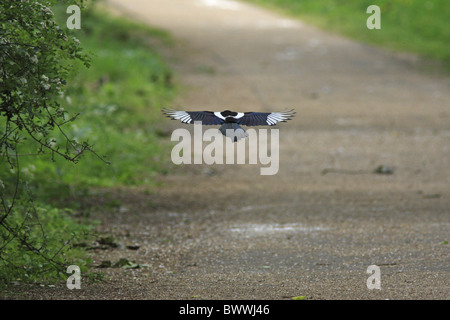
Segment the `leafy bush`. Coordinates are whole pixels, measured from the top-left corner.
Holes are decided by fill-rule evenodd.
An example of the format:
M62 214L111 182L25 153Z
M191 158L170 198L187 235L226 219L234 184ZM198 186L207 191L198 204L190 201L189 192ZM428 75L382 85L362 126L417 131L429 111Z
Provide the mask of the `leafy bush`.
M90 147L85 143L81 143L69 138L64 132L62 127L72 120L60 105L57 98L62 94L68 73L71 69L67 61L74 60L81 60L85 65L89 65L89 60L82 50L78 39L66 32L55 23L53 12L50 8L54 1L3 1L0 6L0 19L1 23L0 34L0 66L0 115L5 118L0 139L0 152L8 161L13 168L15 164L12 158L16 156L18 145L25 139L33 140L37 145L39 151L49 151L75 163L83 151ZM57 144L55 139L48 135L56 128L59 129L59 133L64 138L61 144Z
M50 279L67 278L66 267L71 264L79 265L84 273L92 260L86 258L83 250L72 247L78 242L84 241L91 235L91 228L88 224L75 223L69 210L62 210L46 205L34 205L32 198L26 200L22 198L17 200L6 221L4 221L0 230L0 238L1 242L0 249L0 282L6 283L19 280L26 281L45 281Z
M71 240L88 231L86 227L73 221L59 210L35 201L32 191L23 176L33 174L21 166L21 157L33 154L49 154L53 160L56 156L77 163L82 153L87 150L92 151L88 143L76 141L67 135L63 128L77 117L71 116L59 105L59 98L63 93L67 77L72 68L70 61L81 61L84 65L89 66L89 58L82 50L78 39L57 25L51 7L56 1L43 0L39 1L15 1L0 2L0 160L0 194L1 198L0 215L0 283L16 278L26 278L31 279L37 276L62 274L65 269L65 253L70 247ZM82 5L80 1L71 1L67 3Z
M165 147L158 139L158 122L161 118L160 107L170 99L174 91L171 71L153 49L154 41L170 44L170 39L166 33L109 15L92 7L83 9L81 30L71 32L63 26L67 18L66 7L74 1L52 6L57 1L22 1L9 1L0 3L1 43L8 46L0 46L2 67L6 64L1 74L0 117L0 283L15 280L40 281L61 276L66 277L65 269L68 264L77 264L85 271L90 262L82 248L72 246L78 243L87 243L93 221L84 221L79 218L87 215L82 200L90 195L88 187L109 186L150 183L155 174L165 171L162 153ZM21 29L21 23L27 25L30 33ZM43 20L51 28L41 29ZM6 54L18 57L12 61ZM93 145L101 158L93 150Z

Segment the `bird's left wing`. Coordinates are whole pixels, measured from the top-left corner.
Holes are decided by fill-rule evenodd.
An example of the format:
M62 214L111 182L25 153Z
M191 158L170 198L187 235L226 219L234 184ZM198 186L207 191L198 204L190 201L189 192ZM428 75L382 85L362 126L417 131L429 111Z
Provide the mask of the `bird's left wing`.
M163 109L162 112L167 116L175 120L179 120L184 123L188 123L190 124L196 121L201 121L203 125L214 125L223 124L224 120L216 116L214 112L208 111L179 111L167 109Z
M248 112L244 113L243 117L239 118L237 121L238 124L249 126L255 126L266 125L271 126L276 124L279 122L285 122L293 117L295 113L293 109L288 111L274 112L269 113L253 112Z

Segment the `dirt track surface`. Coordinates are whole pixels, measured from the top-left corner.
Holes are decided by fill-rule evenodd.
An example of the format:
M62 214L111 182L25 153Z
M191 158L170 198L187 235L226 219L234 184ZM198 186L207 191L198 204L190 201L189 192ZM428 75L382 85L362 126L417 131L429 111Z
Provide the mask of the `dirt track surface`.
M130 250L122 247L96 252L95 262L125 258L150 267L135 269L108 268L103 270L112 279L106 283L83 285L81 291L62 288L39 288L37 298L80 299L285 299L302 295L310 299L450 299L450 245L442 244L450 240L450 78L424 71L420 61L405 55L396 55L320 31L305 24L247 4L222 0L108 0L114 9L151 25L169 30L178 43L165 53L177 74L176 80L184 89L172 107L187 110L276 111L295 108L297 117L280 125L279 172L272 176L260 176L261 165L188 165L178 168L178 173L161 179L163 187L147 192L137 189L117 190L114 196L121 202L121 208L99 216L103 229L125 244L138 244L139 250ZM381 290L369 290L367 284L369 265L379 265L381 274ZM391 167L393 174L376 174L372 171L380 165ZM171 129L192 127L167 120Z

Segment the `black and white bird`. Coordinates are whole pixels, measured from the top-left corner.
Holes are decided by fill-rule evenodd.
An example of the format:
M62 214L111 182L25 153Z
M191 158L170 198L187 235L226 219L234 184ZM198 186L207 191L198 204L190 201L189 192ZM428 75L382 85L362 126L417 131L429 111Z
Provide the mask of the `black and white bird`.
M203 111L179 111L167 109L162 109L163 113L174 120L179 120L183 123L191 124L197 121L202 122L202 125L222 125L219 129L222 134L233 139L233 143L248 136L248 133L239 125L252 126L271 126L275 125L279 122L285 122L293 117L295 113L294 110L283 111L279 112L270 112L266 113L262 112L237 112L226 110L221 112ZM228 132L227 129L233 129Z

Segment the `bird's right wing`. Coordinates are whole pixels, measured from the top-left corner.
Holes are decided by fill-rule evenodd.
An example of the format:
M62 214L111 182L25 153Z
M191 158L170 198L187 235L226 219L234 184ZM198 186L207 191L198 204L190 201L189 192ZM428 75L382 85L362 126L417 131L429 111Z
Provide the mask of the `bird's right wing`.
M271 126L276 124L279 122L285 122L293 117L295 113L294 110L275 112L268 113L254 112L247 112L243 114L245 115L236 122L242 125L251 126L257 126L264 125Z
M167 109L163 109L162 112L167 116L175 120L180 120L181 122L190 124L196 121L201 121L203 125L216 125L223 124L224 120L216 116L214 112L208 111L179 111Z

